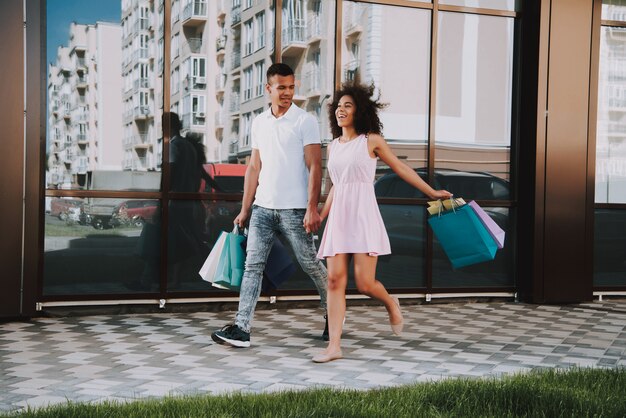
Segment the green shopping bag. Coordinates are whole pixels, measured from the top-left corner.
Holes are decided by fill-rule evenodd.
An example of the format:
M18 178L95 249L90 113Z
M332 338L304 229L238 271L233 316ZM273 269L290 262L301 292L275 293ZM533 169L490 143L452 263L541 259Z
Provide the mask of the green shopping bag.
M435 235L454 268L458 268L494 259L498 247L497 243L472 209L470 205L465 205L460 207L430 216L428 221Z
M215 287L228 289L235 291L239 291L243 277L245 262L245 251L241 244L245 240L245 236L240 233L239 229L236 225L232 232L226 234L223 248L219 258L213 283Z

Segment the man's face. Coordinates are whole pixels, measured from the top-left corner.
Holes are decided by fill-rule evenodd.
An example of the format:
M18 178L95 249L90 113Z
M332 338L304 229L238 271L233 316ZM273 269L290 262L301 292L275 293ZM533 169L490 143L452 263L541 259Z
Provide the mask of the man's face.
M285 76L277 75L277 74L270 77L266 85L266 89L269 94L272 106L277 106L283 108L289 108L292 102L295 86L295 79L294 75Z

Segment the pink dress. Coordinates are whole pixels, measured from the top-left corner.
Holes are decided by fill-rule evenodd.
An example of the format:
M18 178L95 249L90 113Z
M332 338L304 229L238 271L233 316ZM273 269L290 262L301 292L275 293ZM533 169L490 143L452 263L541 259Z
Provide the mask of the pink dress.
M318 253L318 258L323 258L343 253L367 253L372 256L391 254L389 240L376 200L373 182L374 182L377 160L369 155L366 135L361 135L353 140L346 143L340 143L338 139L333 140L329 147L328 169L334 188L332 205L330 210Z

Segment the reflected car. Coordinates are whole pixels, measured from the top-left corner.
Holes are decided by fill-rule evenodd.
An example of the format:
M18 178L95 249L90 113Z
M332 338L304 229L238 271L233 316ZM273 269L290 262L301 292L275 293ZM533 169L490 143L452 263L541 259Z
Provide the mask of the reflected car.
M427 213L424 206L410 205L379 204L379 206L391 243L393 253L409 255L414 254L417 248L424 248L426 236L424 229L426 224L425 219ZM508 181L494 176L487 173L450 170L436 170L432 187L449 191L458 197L463 197L466 201L475 200L504 200L510 198L509 185ZM390 172L380 177L374 184L376 198L428 198L421 191L408 184L395 173ZM501 208L488 207L483 208L499 226L506 230L508 223L508 210ZM427 181L427 169L415 169L421 178Z
M208 192L242 194L244 187L244 181L247 165L239 164L209 163L204 165L204 169L210 178L209 182L202 178L200 192ZM217 239L221 231L232 231L234 218L238 215L241 208L241 201L226 201L222 200L218 201L208 201L204 200L203 204L205 208L205 234L209 243L213 244Z
M78 209L78 214L82 209L83 205L83 201L78 199L52 198L50 202L50 210L49 214L52 216L56 216L62 220L67 220L70 212L77 212L70 209Z
M138 227L142 227L147 221L151 221L155 215L159 207L159 200L128 200L117 205L113 210L111 222L112 226L119 226L128 225Z

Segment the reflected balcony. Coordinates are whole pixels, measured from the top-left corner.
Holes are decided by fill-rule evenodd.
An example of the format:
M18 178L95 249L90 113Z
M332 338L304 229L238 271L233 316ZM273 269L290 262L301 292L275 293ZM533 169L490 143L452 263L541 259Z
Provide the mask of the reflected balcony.
M80 133L76 134L76 139L79 145L89 144L89 139L87 134L85 133Z
M150 49L148 48L141 48L134 51L133 51L131 63L133 65L140 61L144 61L150 59Z
M187 42L183 46L183 54L206 54L206 49L204 44L202 38L189 38Z
M233 140L229 145L229 155L234 156L232 155L237 155L237 154L239 150L239 144L238 140Z
M225 89L226 83L226 74L220 73L216 75L215 80L215 84L216 94L219 95L223 94Z
M88 85L88 79L87 75L77 75L74 79L73 87L76 88L83 89L87 87Z
M315 15L307 21L306 32L307 39L309 44L317 42L322 39L322 33L321 29L322 29L321 19L319 15Z
M136 21L135 22L133 26L133 32L138 33L136 32L142 31L146 31L150 30L150 27L148 19L140 19Z
M132 141L132 146L136 149L146 149L150 147L151 145L149 139L148 132L144 131L130 137Z
M51 110L52 112L55 116L58 115L59 109L61 105L61 104L60 100L54 100L51 105Z
M239 112L241 103L240 101L240 97L239 93L232 93L230 97L230 101L229 110L231 113L235 113Z
M203 25L207 20L207 13L208 9L207 4L207 0L193 0L188 4L187 4L183 10L181 17L182 22L183 26L192 27Z
M321 95L322 87L322 73L319 68L310 71L306 73L303 79L302 84L303 84L302 89L304 94L309 98L318 97Z
M292 21L283 29L281 38L282 44L282 55L289 57L297 56L304 52L307 48L306 27L303 20L296 21Z
M152 112L150 106L145 105L143 106L135 106L133 109L133 118L136 120L143 120L148 119L153 117Z
M69 120L71 117L71 106L69 102L65 102L62 109L63 114L63 118Z
M222 21L225 17L227 8L226 5L226 0L214 0L217 4L216 3L217 13L217 19Z
M225 116L222 110L215 112L215 126L216 130L218 129L222 129L224 128L225 120Z
M186 113L182 115L182 123L184 128L191 130L197 129L200 127L204 127L206 120L206 116L205 112L201 112L197 111L199 112L194 112Z
M132 162L132 170L144 171L148 169L148 161L147 157L143 156L139 156L141 157L136 157Z
M296 81L294 91L293 100L297 105L301 105L306 99L306 97L304 94L305 89L303 83L304 85L303 80L300 73L296 73L295 75L295 79Z
M231 71L236 71L241 65L241 50L238 48L233 50L231 58Z
M610 111L617 112L626 112L626 99L622 98L614 97L610 97L608 100L608 106Z
M196 76L188 76L183 79L182 83L184 91L195 90L206 90L207 86L207 82L206 77Z
M88 122L89 118L88 108L85 106L76 107L73 117L74 122L83 123L84 123Z
M237 5L232 7L231 12L231 26L234 26L240 23L241 23L241 5Z
M218 55L223 55L225 52L226 43L227 39L226 35L219 35L216 39L216 51Z
M347 5L352 7L346 7L344 14L344 33L346 38L355 37L363 32L363 22L365 18L365 5L355 3L347 4Z
M138 89L146 89L150 88L150 80L147 78L140 78L133 81L133 91L136 92L140 90Z
M88 168L87 164L85 163L80 163L76 166L72 165L72 173L74 174L78 174L82 175L87 174Z
M351 81L355 80L356 77L359 69L359 64L358 60L354 59L356 60L351 60L348 64L344 65L344 80L347 81Z
M75 66L78 71L87 71L87 65L86 58L82 57L77 57L75 62Z

